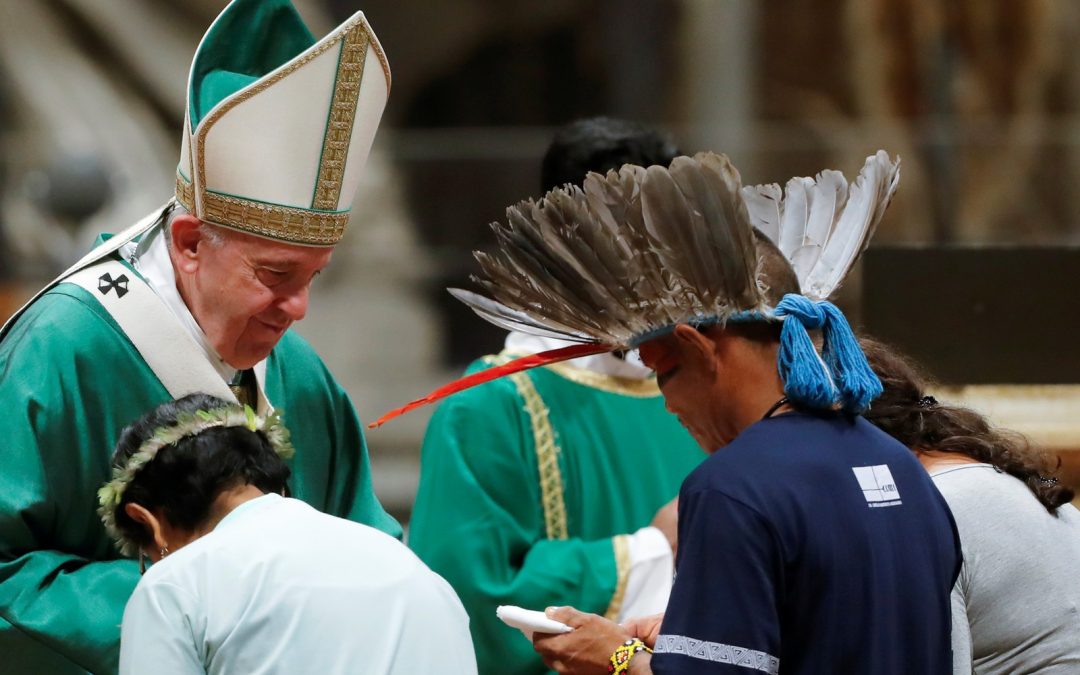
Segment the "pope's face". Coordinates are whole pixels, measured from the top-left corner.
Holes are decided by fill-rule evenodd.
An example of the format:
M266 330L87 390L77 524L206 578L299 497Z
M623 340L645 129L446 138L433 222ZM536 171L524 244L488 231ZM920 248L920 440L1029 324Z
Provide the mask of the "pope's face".
M240 369L249 368L267 357L289 327L306 316L310 284L329 262L333 249L300 246L278 242L230 231L219 244L203 239L198 246L189 278L182 285L185 301L213 347L229 366Z

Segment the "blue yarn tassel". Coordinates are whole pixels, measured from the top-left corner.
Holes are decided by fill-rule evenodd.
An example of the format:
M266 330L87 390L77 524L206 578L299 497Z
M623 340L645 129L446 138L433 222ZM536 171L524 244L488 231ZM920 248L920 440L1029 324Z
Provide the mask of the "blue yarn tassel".
M858 413L867 409L872 401L881 394L883 389L880 381L869 365L846 318L839 308L831 303L824 301L816 304L827 317L823 330L823 357L831 372L845 410Z
M838 393L826 366L818 356L807 330L824 327L828 316L809 299L801 295L789 294L784 297L774 310L777 317L787 317L783 323L781 334L781 343L778 356L778 369L784 384L784 393L793 402L817 409L829 409L836 399Z

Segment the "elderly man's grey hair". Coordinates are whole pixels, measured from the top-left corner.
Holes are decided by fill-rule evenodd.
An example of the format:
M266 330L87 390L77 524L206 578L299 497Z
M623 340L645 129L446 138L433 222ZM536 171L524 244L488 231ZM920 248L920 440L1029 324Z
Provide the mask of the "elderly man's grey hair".
M229 234L226 229L220 226L200 220L200 230L207 241L211 246L218 247L224 244ZM165 226L169 229L176 218L183 215L191 215L189 211L182 205L174 201L169 207L166 207L166 211L163 215L165 220ZM171 237L166 237L167 246L172 247Z

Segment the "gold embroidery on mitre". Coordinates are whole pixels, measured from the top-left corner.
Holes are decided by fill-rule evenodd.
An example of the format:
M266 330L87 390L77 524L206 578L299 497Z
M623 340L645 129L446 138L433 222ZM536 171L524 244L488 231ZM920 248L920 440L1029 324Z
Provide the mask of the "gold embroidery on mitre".
M207 191L204 195L204 219L210 222L261 236L306 245L327 246L337 244L343 236L349 217L349 212L328 213L280 206L223 195Z
M324 210L334 210L338 207L355 118L369 41L367 34L361 25L345 35L342 48L318 172L318 179L312 208Z
M204 197L204 212L202 218L208 222L269 238L307 245L324 246L336 244L343 235L350 215L346 212L326 213L280 206L229 196L207 191ZM194 187L178 172L176 176L176 195L178 200L189 212L194 213Z
M194 202L194 190L193 185L182 176L178 171L176 175L176 198L181 205L191 213L195 213Z
M354 30L362 30L366 40L371 30L362 16L358 16L354 21L344 24L335 38L324 42L293 62L222 102L199 124L191 150L196 156L196 195L201 202L203 213L190 209L198 217L263 236L301 244L326 246L338 243L348 219L348 213L321 213L224 196L206 190L206 161L204 147L207 133L222 117L238 105L276 84L338 44ZM326 223L340 223L341 227L333 239L325 237L331 228L309 239L292 239L297 231L320 230ZM235 222L216 221L210 216L212 205L216 212L240 216ZM380 54L380 60L386 71L385 57ZM247 207L245 211L237 211L241 207ZM279 224L285 229L275 230Z

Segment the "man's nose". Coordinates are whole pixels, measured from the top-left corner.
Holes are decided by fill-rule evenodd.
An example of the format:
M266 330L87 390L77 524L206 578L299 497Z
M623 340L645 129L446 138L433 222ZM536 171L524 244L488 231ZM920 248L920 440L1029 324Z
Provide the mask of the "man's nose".
M284 312L290 321L295 322L302 320L306 315L309 297L309 288L305 285L282 298L278 305L280 309Z

